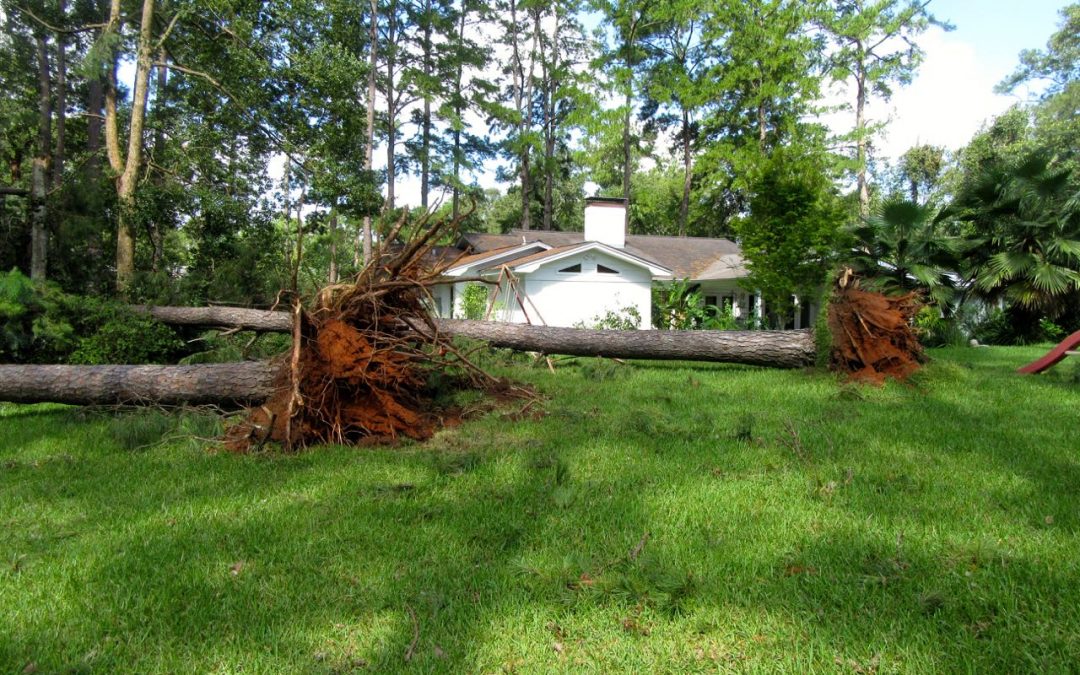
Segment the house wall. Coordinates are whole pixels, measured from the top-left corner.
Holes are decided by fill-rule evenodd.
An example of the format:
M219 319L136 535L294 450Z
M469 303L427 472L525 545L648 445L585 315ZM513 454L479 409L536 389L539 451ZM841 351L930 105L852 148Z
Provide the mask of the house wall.
M528 299L526 306L533 322L553 326L573 326L579 322L589 326L609 310L617 312L627 307L635 307L641 316L641 328L651 328L651 275L648 270L628 263L600 251L589 251L552 262L527 275L522 275ZM561 273L557 271L581 264L581 273ZM596 270L598 264L618 271L618 274L601 273ZM516 318L521 318L518 311Z

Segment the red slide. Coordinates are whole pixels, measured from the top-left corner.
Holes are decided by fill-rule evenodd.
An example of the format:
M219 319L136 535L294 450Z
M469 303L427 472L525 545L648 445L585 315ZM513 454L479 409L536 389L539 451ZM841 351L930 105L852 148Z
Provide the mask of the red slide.
M1069 351L1075 349L1080 343L1080 331L1077 331L1067 337L1043 357L1018 369L1018 373L1029 374L1034 374L1039 373L1049 368L1058 363L1067 356Z

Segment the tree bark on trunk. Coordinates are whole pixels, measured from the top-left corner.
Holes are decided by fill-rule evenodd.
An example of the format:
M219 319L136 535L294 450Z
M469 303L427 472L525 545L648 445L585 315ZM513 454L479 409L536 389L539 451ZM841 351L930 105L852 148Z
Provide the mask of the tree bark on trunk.
M531 215L530 206L531 196L529 152L526 135L529 99L525 92L526 87L524 69L519 46L520 25L518 20L516 0L510 0L512 55L513 61L512 65L513 85L515 103L518 150L519 158L519 175L521 183L521 228L527 231L531 229Z
M811 364L815 357L815 343L811 331L634 331L594 330L461 320L440 319L435 323L442 334L488 341L492 346L554 354L668 360L695 360L738 363L779 367L799 367ZM287 333L291 327L289 313L226 307L154 307L134 306L134 310L145 312L162 322L175 325L200 326Z
M47 274L48 231L46 198L52 154L52 97L51 76L46 39L40 34L35 37L38 73L38 109L39 116L37 153L32 163L30 216L31 242L31 254L30 277L36 281L45 281Z
M248 362L181 366L139 365L70 366L66 365L0 365L0 400L18 403L51 402L85 405L144 404L150 403L163 405L239 403L266 399L271 393L276 368L271 361Z
M856 104L856 122L857 162L857 179L860 216L865 217L869 216L869 204L870 200L868 191L866 163L867 145L865 129L866 79L865 56L862 52L862 44L860 40L857 44L860 54L856 70L857 99Z
M141 167L144 143L143 134L149 86L149 78L152 65L152 35L154 8L154 0L143 0L137 51L135 81L127 153L123 171L117 180L117 195L119 204L116 264L117 277L116 284L118 292L124 297L128 295L135 276L135 237L132 223L138 172Z
M57 32L56 38L56 143L53 155L52 170L52 184L54 188L59 188L62 184L66 150L66 100L67 92L66 69L66 41L64 32ZM58 10L61 17L66 21L67 0L58 0Z
M42 282L47 279L47 214L46 199L47 177L47 159L39 157L32 160L30 200L31 238L31 263L30 276L33 281Z
M378 36L378 13L377 0L370 0L369 55L368 90L367 97L365 163L364 168L370 177L373 165L374 130L376 97L376 80ZM371 259L372 245L372 222L370 214L366 214L363 218L361 237L363 263L366 264ZM354 259L354 268L359 271L361 265L361 260Z
M682 122L684 178L682 196L680 201L679 224L679 237L685 237L687 233L690 195L692 184L692 161L690 124L688 111L683 106L682 111Z
M330 210L328 230L330 236L328 284L336 284L338 280L337 249L338 216L336 206Z
M397 13L396 2L391 2L387 15L387 48L386 61L387 67L386 78L387 120L387 190L386 211L393 211L395 207L395 179L396 131L397 113L395 95L395 85L396 47L395 43L397 27Z
M455 118L453 126L453 176L451 218L456 221L460 212L460 182L463 115L462 84L464 72L463 61L458 55L456 69L454 89L454 104ZM468 3L462 3L460 10L458 31L457 38L459 45L463 45L465 40L465 31L467 23Z
M423 100L421 130L421 205L426 213L429 201L428 193L430 188L430 167L432 118L431 109L431 91L423 91ZM428 87L433 70L432 59L432 5L431 0L425 0L424 5L425 21L423 29L422 48L422 67L426 82L424 87Z

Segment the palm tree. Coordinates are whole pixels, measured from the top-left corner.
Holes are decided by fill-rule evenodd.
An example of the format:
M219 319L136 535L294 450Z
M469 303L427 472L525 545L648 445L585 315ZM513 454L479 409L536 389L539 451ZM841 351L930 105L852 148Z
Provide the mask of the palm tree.
M1070 184L1070 172L1055 166L1051 156L1046 151L1034 151L1014 166L991 165L960 191L946 215L956 218L972 233L964 248L966 275L973 293L989 301L1004 300L1034 315L1058 316L1071 295L1080 292L1080 195Z
M901 294L915 291L924 293L936 304L945 308L954 297L958 266L956 239L943 234L934 207L897 198L887 201L871 215L849 230L855 241L849 264L867 278L867 286L888 294Z

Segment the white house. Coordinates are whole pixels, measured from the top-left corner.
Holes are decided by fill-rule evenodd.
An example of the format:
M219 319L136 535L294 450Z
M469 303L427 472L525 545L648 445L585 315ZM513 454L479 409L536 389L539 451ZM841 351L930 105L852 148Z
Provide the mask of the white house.
M554 326L589 325L609 311L619 313L631 306L641 315L641 328L651 328L651 289L655 285L686 279L703 294L705 303L722 307L729 304L736 316L760 315L763 308L760 298L738 286L747 273L739 246L728 239L631 235L625 233L626 199L593 197L586 200L583 232L530 231L516 230L506 234L464 233L458 243L457 257L446 272L448 283L435 287L436 308L440 317L464 318L462 302L467 285L477 278L500 282L490 292L491 320ZM795 327L809 324L809 316L795 316Z

